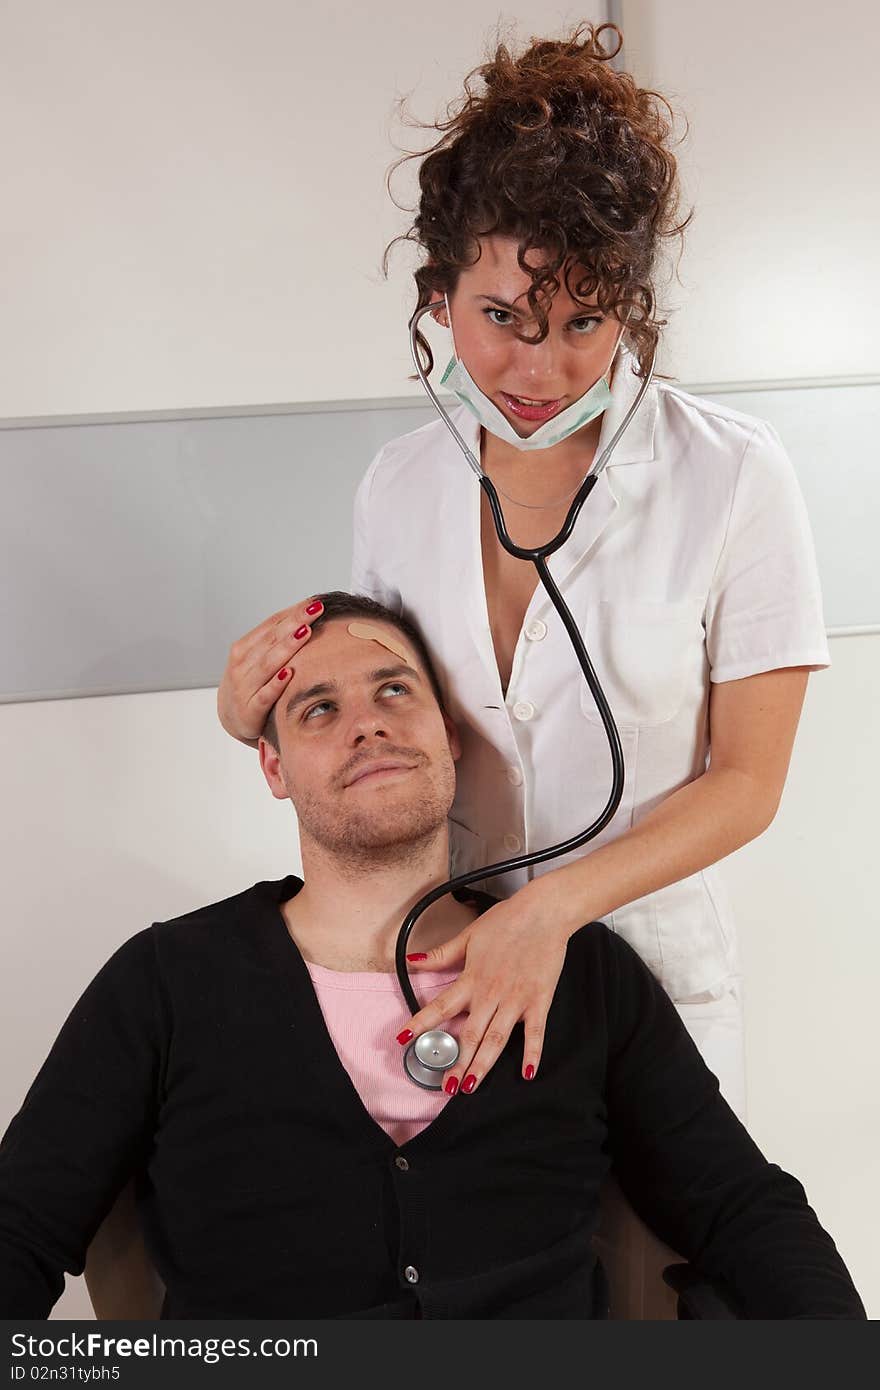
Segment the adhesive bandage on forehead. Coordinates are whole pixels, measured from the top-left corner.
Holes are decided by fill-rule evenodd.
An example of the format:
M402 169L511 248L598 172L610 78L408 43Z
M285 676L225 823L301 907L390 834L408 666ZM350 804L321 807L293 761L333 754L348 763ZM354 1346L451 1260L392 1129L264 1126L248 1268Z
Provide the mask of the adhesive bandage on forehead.
M348 624L347 629L350 635L364 640L373 641L384 647L402 660L409 666L415 669L413 658L401 641L374 622L358 620Z

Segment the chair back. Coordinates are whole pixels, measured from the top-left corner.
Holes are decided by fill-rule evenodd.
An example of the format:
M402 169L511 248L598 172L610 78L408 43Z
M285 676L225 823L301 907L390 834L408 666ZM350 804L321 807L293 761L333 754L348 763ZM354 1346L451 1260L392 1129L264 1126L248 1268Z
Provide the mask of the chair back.
M608 1282L610 1315L611 1320L675 1320L678 1315L678 1296L664 1281L663 1272L666 1267L681 1262L681 1257L655 1235L640 1219L624 1195L614 1177L610 1174L601 1188L599 1228L594 1239L594 1248L604 1268Z
M84 1275L96 1320L157 1320L160 1316L165 1293L165 1288L147 1253L136 1208L134 1178L121 1192L96 1233L87 1253Z

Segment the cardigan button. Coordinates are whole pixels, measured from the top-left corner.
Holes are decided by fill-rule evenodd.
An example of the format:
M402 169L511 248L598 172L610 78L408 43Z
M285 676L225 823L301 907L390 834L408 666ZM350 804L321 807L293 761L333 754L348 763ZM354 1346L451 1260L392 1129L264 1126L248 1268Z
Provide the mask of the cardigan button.
M399 1154L395 1159L396 1166L400 1171L405 1172L409 1171L409 1164L406 1158Z
M404 1271L405 1279L411 1284L416 1284L419 1280L419 1272L415 1267L408 1265Z

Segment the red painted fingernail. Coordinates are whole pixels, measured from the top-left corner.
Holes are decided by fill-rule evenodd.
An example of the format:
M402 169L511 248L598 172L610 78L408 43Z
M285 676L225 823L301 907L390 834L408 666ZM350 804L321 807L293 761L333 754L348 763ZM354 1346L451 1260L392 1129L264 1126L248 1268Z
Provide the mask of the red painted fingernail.
M477 1077L473 1074L468 1074L464 1080L461 1087L462 1091L469 1094L473 1091L477 1084Z
M415 952L407 955L406 957L407 961L419 961L427 959L427 952Z
M315 615L323 610L323 603L320 601L315 601L308 605L305 610L307 614L311 616Z
M280 681L287 679L289 673L286 668L277 673L277 679Z
M293 636L295 640L299 640L305 637L309 630L307 625L303 625L294 631Z
M535 1076L535 1068L532 1064L528 1064L525 1069L524 1073L524 1077L528 1082Z
M457 1092L459 1084L458 1079L454 1076L450 1076L446 1082L445 1087L445 1092L451 1096Z
M412 1029L404 1029L397 1036L397 1041L402 1045L407 1044L414 1036Z

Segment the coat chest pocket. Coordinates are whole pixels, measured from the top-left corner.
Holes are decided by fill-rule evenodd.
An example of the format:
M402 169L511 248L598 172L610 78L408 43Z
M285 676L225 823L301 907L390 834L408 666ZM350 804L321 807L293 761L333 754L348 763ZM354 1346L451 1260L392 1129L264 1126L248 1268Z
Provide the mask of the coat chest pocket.
M648 727L665 723L674 717L692 694L702 690L705 678L705 634L703 624L703 598L666 603L602 599L588 611L585 627L586 645L617 724L621 727ZM580 706L586 718L601 723L591 692L583 681Z

